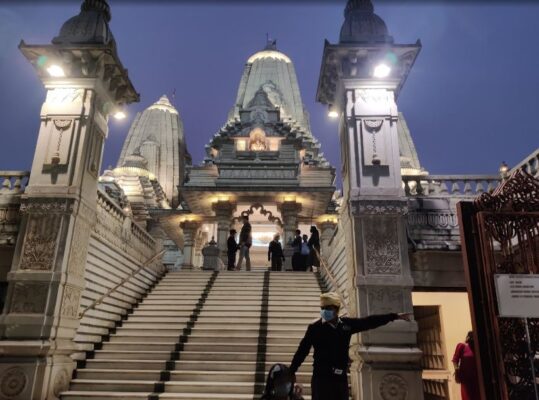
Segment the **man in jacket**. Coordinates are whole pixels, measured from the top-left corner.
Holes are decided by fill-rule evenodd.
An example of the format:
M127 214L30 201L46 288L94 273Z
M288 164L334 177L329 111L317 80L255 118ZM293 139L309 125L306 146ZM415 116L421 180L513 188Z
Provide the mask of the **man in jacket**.
M339 318L338 314L341 304L339 296L333 292L321 294L321 318L310 324L293 358L290 369L294 375L310 351L313 346L314 350L313 373L311 383L312 400L348 400L349 396L347 375L349 362L348 352L351 336L356 333L376 328L398 319L410 321L410 314L399 314L395 313L369 316L364 318Z
M268 261L271 261L271 271L282 271L282 265L285 260L282 247L279 241L281 235L276 234L273 239L270 243L268 249Z
M244 258L246 263L246 271L250 271L251 269L250 257L249 250L252 244L251 228L251 224L249 222L249 217L245 215L243 218L244 223L241 229L239 237L239 249L240 253L236 270L241 270L242 263Z

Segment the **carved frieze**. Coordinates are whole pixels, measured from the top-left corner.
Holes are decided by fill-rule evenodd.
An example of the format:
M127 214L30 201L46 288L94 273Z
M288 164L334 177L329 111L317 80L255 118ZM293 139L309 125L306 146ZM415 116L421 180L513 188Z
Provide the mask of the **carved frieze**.
M296 170L288 169L272 169L274 170L266 169L221 169L219 177L223 179L272 179L276 180L281 179L296 179Z
M356 215L406 215L409 210L408 203L405 201L394 201L382 200L378 201L374 200L370 200L366 201L354 201L351 206L352 208L352 213Z
M74 229L73 236L70 249L70 253L68 267L68 272L83 278L85 269L90 235L90 227L85 223L81 221L78 221Z
M64 288L63 297L61 308L61 315L65 317L73 318L77 318L81 293L81 289L75 287L67 284Z
M10 311L12 313L37 314L44 313L49 287L48 283L29 283L17 282L14 286Z
M365 243L367 274L388 274L395 275L401 273L400 256L400 249L398 232L397 227L398 225L392 221L385 221L385 224L378 221L371 221L365 224L365 235L364 237Z
M37 200L29 199L22 203L20 209L21 213L36 214L72 214L74 207L74 200L68 199L41 199Z
M61 216L54 215L29 215L23 246L21 254L20 267L21 270L53 270L55 254L57 246L57 239L61 224Z
M12 367L4 371L0 377L0 393L2 394L2 398L6 399L10 399L21 394L25 389L28 382L28 378L26 374L22 368L18 367Z
M408 386L406 382L400 375L396 374L386 374L382 379L379 387L379 391L380 395L383 400L406 400L408 395Z

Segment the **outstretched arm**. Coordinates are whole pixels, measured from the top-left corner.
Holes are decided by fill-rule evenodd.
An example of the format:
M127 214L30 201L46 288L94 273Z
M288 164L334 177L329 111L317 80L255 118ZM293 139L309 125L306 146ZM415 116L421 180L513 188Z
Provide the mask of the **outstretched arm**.
M312 327L310 324L306 332L304 337L301 341L291 363L290 367L291 373L295 374L309 353L312 346Z
M400 319L410 321L411 315L402 313L403 314L392 313L387 314L373 315L367 317L361 318L350 318L348 322L351 326L352 330L352 333L356 333L368 330L377 328L395 320Z

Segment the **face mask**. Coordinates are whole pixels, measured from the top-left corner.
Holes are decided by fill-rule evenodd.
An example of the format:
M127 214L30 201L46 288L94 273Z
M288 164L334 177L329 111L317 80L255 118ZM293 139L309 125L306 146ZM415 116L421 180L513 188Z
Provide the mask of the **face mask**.
M322 309L320 312L320 314L323 320L325 321L329 321L333 320L335 316L335 312L332 310L326 309Z

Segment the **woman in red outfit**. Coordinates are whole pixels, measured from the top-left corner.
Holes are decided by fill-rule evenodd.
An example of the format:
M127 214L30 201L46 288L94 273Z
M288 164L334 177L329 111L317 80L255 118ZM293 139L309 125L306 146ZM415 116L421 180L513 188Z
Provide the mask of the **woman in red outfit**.
M480 400L478 376L473 346L473 334L471 330L467 335L465 343L459 343L456 348L452 361L455 368L455 378L457 383L461 384L461 394L462 400Z

